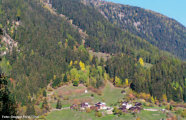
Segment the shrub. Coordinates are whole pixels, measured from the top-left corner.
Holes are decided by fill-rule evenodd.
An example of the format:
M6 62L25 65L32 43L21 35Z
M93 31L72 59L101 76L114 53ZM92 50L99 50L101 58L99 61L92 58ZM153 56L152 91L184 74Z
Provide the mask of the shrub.
M170 106L170 110L172 111L173 110L173 106L171 104Z
M59 86L61 82L61 79L59 78L57 78L53 81L52 86L54 88L55 88Z
M149 107L151 106L150 103L146 103L146 106Z
M49 91L53 91L53 88L52 87L48 87L47 90Z
M94 94L91 94L91 97L94 97Z
M97 93L100 97L102 95L102 91L101 90L97 90Z
M135 118L137 113L135 112L134 112L132 114Z
M181 112L181 116L184 118L186 118L186 110L184 110Z
M56 109L61 109L62 108L62 104L60 100L58 99L56 107Z
M144 101L143 106L146 106L146 102L145 103Z
M69 97L67 96L62 99L64 100L69 100Z
M45 89L43 92L43 96L46 97L47 95L47 93Z
M102 113L101 112L97 112L94 114L98 117L102 117Z
M114 107L113 111L114 115L120 115L118 116L122 115L122 111L119 109L115 107Z
M136 120L140 120L139 116L138 118L137 116Z
M173 110L173 106L169 104L166 106L167 111L168 110Z
M179 109L174 112L179 115L183 112L181 111L183 110Z
M91 112L91 109L90 108L86 108L86 112L89 113Z
M47 109L45 110L49 111L49 106L46 98L45 98L42 105L42 108Z
M73 81L73 86L78 86L79 85L79 81L75 81L77 80Z

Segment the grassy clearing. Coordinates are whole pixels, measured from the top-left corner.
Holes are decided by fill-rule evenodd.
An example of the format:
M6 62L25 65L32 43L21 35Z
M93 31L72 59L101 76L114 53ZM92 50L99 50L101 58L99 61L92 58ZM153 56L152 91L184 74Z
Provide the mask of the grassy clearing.
M121 93L122 89L123 88L118 88L114 87L111 83L107 83L103 91L103 93L102 97L104 100L108 105L115 104L117 102L119 101L117 100L123 99L125 97L124 94Z
M142 120L160 120L162 118L166 118L166 115L159 111L143 111L145 110L141 111L138 115L141 119Z
M77 111L71 110L64 110L60 111L56 111L49 114L46 118L48 120L55 120L53 119L58 120L123 120L114 115L108 115L101 117L100 118L95 116L95 112L88 113L84 112Z
M161 118L165 118L165 114L163 114L160 112L143 111L142 111L138 114L135 115L135 116L131 114L128 114L122 115L119 117L115 115L107 115L105 114L101 117L100 118L95 116L95 112L88 113L84 112L77 111L71 110L63 110L61 111L55 111L49 114L46 118L48 120L135 120L137 116L140 117L141 120L160 120Z
M151 109L149 108L153 109L157 109L160 110L161 109L165 109L167 107L165 106L160 106L162 107L156 106L150 107L144 106L145 109Z
M54 94L58 96L61 96L64 97L59 99L62 101L62 105L64 106L68 105L68 106L74 103L89 102L91 104L95 104L97 102L106 102L107 105L115 104L118 100L123 98L124 96L121 92L122 88L118 88L114 87L111 83L107 83L105 87L104 87L102 91L102 95L97 95L97 94L90 91L87 92L89 93L85 93L86 87L82 85L81 85L77 87L71 86L73 85L64 86L54 90ZM56 100L52 100L50 101L51 107L55 108L56 106ZM94 97L91 96L93 93ZM63 99L66 98L66 100Z

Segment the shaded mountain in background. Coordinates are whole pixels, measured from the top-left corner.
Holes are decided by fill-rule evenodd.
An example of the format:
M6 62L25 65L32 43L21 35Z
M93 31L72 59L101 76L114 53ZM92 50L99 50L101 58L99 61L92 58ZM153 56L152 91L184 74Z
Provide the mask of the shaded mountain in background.
M145 40L135 35L134 35L127 31L122 31L119 27L115 26L111 23L100 13L95 9L91 7L87 6L76 0L55 0L51 1L53 8L55 8L57 12L57 13L62 14L66 16L73 21L72 22L72 23L84 30L90 36L86 39L85 43L86 47L91 47L94 51L98 52L98 51L106 53L117 54L121 53L132 54L135 56L142 56L145 60L147 62L151 63L155 63L155 60L158 59L159 55L162 54L157 47L155 47L151 44Z
M167 51L182 59L186 59L186 28L181 24L175 20L167 17L158 13L148 10L142 9L142 8L125 5L102 1L103 0L82 0L83 4L90 5L97 8L110 22L118 26L123 29L128 31L148 41L152 44L158 47L159 49Z

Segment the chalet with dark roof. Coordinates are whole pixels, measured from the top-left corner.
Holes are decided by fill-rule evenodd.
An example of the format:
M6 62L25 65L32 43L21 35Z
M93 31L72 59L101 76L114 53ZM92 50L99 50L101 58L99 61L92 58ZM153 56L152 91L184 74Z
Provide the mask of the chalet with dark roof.
M85 102L84 102L80 104L81 109L90 108L90 107L89 103Z
M122 106L118 109L123 110L121 111L126 113L127 111L127 110L126 106Z
M137 102L136 101L135 106L140 106L141 108L142 104L138 102Z
M106 104L107 103L102 102L104 103L101 102L99 102L95 104L95 108L96 107L99 109L107 109Z
M141 111L141 107L135 106L128 109L132 112L139 113Z

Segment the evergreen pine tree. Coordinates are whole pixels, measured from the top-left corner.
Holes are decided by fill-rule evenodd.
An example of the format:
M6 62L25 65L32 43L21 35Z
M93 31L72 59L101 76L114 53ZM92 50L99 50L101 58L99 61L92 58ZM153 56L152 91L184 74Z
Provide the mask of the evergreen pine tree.
M56 87L60 85L61 81L61 79L60 78L56 78L56 80L55 78L52 84L52 87Z
M47 110L48 112L49 110L49 108L48 103L46 98L45 98L42 105L42 108Z
M47 95L47 93L45 89L43 92L43 96L46 97Z
M58 99L56 107L56 109L61 109L62 107L61 101Z
M183 97L184 102L186 102L186 88L184 88L184 92Z
M67 75L65 73L63 80L63 82L68 82Z
M8 84L7 86L8 83L5 75L1 73L0 74L0 111L1 115L8 116L12 116L10 115L16 116L16 104L13 96L10 92L8 88Z

